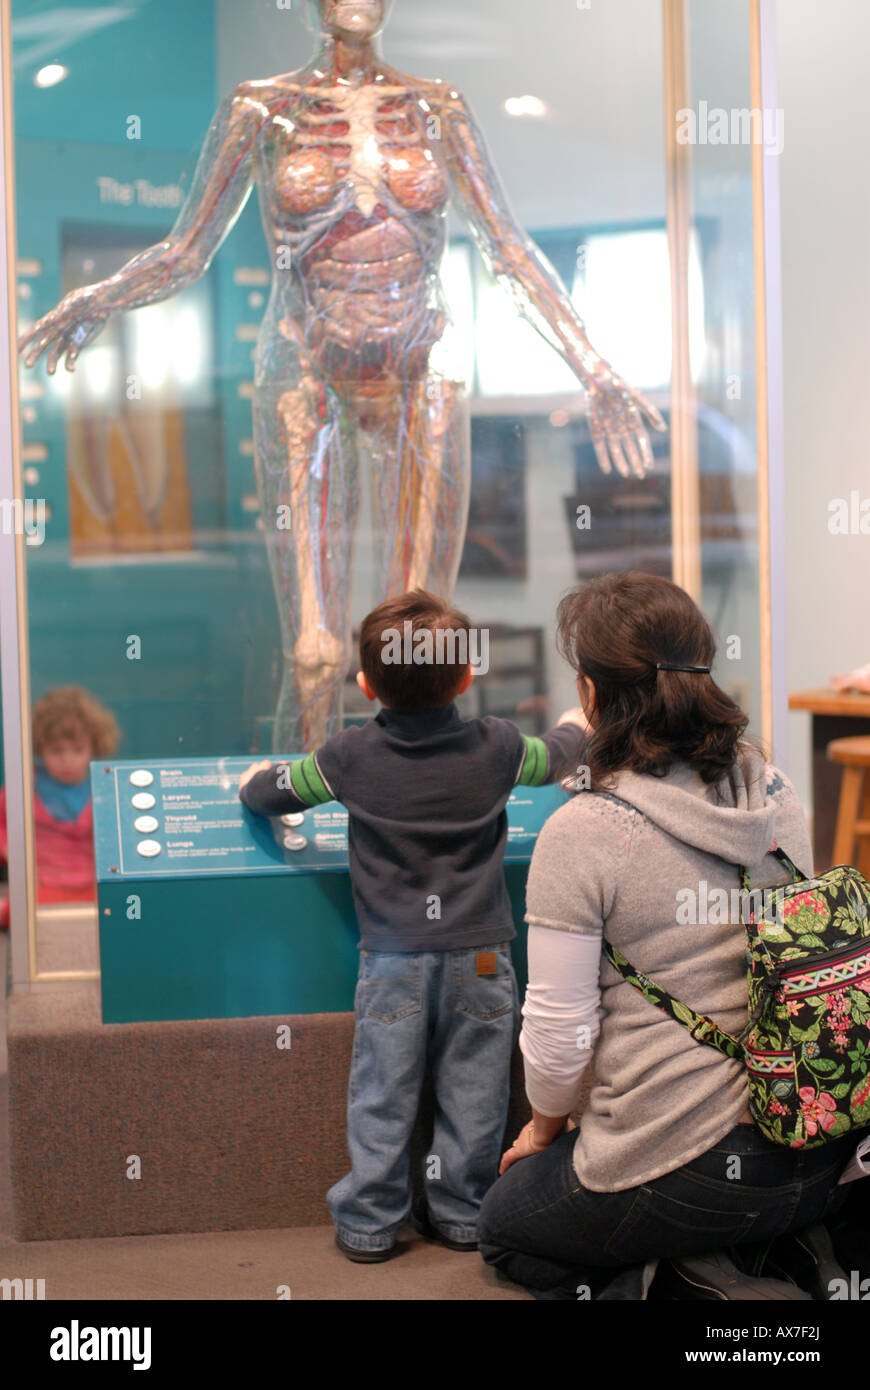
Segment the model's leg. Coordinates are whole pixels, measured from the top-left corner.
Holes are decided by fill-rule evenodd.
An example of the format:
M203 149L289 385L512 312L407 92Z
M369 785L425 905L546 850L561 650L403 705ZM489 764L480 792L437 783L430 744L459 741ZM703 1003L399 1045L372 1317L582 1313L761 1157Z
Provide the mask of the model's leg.
M326 1195L338 1235L348 1244L362 1250L388 1249L394 1244L397 1230L409 1213L411 1200L409 1151L425 1069L430 996L437 971L437 957L431 954L362 952L355 1001L355 1031L348 1091L347 1140L352 1169Z
M442 1233L457 1241L474 1242L478 1212L485 1195L496 1180L509 1102L511 1060L519 1023L519 1005L509 946L499 945L447 952L437 1020L430 1048L430 1068L436 1096L432 1147L425 1164L424 1188L431 1221Z
M372 430L373 494L373 526L378 566L378 594L382 599L421 586L450 599L462 555L468 512L470 480L470 416L465 385L432 375L406 384L405 391Z
M254 414L256 467L262 519L281 625L284 667L272 741L273 752L310 751L340 728L342 686L350 664L350 576L359 500L357 459L354 438L338 398L310 375L304 375L292 389L267 383L257 387Z

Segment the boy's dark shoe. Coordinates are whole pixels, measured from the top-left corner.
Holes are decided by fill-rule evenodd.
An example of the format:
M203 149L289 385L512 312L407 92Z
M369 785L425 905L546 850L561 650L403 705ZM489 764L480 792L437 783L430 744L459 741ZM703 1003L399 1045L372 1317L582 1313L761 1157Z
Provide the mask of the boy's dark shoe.
M419 1198L414 1200L410 1223L414 1229L426 1239L435 1241L454 1251L463 1252L474 1252L478 1250L477 1241L459 1242L445 1235L434 1226L430 1219L424 1198Z
M377 1249L371 1250L359 1249L346 1244L337 1233L335 1239L336 1245L349 1260L360 1263L377 1263L387 1261L395 1252L397 1247L395 1243L391 1246L382 1250Z

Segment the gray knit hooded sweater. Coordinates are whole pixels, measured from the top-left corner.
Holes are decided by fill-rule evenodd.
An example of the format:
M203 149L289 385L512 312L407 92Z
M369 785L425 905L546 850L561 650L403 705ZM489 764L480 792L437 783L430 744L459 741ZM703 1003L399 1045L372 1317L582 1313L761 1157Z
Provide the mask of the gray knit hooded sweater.
M561 931L606 936L630 961L680 1000L736 1033L747 1021L746 944L737 906L738 863L749 869L753 889L779 886L789 875L768 850L777 843L808 876L813 872L811 846L803 808L789 780L744 742L735 769L736 799L726 782L710 787L685 763L676 763L666 778L626 772L616 774L607 793L581 792L552 815L539 835L527 882L527 922ZM749 1099L743 1064L693 1040L686 1030L647 1001L601 955L601 1029L591 1062L595 1082L573 1154L580 1183L596 1191L616 1191L636 1186L679 1168L715 1145L739 1122Z

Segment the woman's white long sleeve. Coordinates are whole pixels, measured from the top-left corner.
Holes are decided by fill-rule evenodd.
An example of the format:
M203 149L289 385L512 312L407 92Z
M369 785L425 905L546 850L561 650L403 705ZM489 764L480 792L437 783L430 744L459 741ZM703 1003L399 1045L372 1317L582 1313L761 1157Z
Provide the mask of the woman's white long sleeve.
M583 1075L589 1062L599 1032L601 936L554 929L530 924L528 936L529 983L522 1012L523 1022L519 1043L524 1057L526 1092L531 1105L542 1115L557 1117L569 1114L578 1103Z

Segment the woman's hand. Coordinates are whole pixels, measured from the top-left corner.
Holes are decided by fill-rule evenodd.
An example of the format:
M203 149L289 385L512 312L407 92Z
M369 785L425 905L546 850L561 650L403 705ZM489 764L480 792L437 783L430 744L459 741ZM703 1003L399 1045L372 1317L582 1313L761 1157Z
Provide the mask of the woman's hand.
M267 759L251 764L241 775L239 781L239 791L259 772L269 769L272 765L271 760Z
M499 1168L499 1176L503 1175L514 1162L542 1151L542 1147L538 1145L533 1147L531 1136L534 1121L530 1121L522 1130L511 1147L503 1154Z
M576 1124L569 1116L544 1144L540 1143L540 1134L533 1138L535 1123L534 1119L525 1125L511 1147L503 1154L499 1168L499 1176L503 1175L513 1163L521 1159L544 1151L560 1133L567 1132L577 1128Z
M30 330L19 339L19 352L26 352L25 361L27 367L31 367L46 350L50 349L47 364L47 372L53 375L60 358L65 355L65 364L68 371L73 371L77 356L101 331L111 311L101 306L98 287L86 286L68 293L57 306L37 321Z

